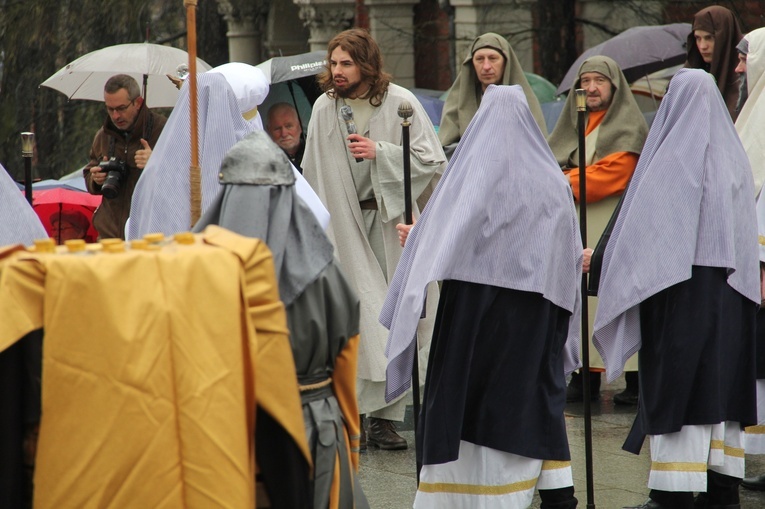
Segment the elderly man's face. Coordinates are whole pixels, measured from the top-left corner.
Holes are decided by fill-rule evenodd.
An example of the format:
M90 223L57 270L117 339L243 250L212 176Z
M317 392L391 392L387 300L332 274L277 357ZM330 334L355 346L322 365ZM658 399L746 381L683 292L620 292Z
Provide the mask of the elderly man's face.
M610 106L612 99L612 84L609 78L597 72L584 72L580 77L580 87L586 91L586 102L587 108L591 111L600 111L605 110Z
M300 144L300 137L302 130L296 114L293 110L284 108L269 116L268 127L268 131L272 139L286 152L292 156L297 150Z
M739 60L737 65L735 69L735 72L741 74L745 74L747 70L746 65L747 59L747 55L740 53L738 55Z
M713 33L698 29L693 31L697 47L705 63L712 63L715 41L715 37Z
M501 83L504 74L505 64L505 60L503 56L499 51L489 48L483 48L476 51L473 55L472 61L475 69L476 75L482 86L484 91L489 85Z

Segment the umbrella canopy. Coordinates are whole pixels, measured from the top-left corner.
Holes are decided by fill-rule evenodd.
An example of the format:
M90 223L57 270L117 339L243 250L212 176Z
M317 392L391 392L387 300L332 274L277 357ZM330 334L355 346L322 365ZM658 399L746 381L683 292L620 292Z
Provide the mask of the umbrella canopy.
M67 228L67 223L76 223L81 222L81 226L85 233L85 240L89 242L95 241L98 235L92 224L92 217L95 210L100 204L102 197L98 195L93 195L61 185L60 187L50 187L43 189L33 189L33 209L40 219L49 236L61 244L62 228Z
M632 82L651 73L683 63L686 58L686 49L687 37L691 31L691 25L687 23L675 23L665 25L633 27L604 42L585 51L571 66L557 89L558 95L567 91L574 85L577 78L577 72L583 62L588 58L595 55L601 55L611 57L621 68L628 82Z
M281 57L275 57L259 64L256 67L262 70L271 84L279 83L290 80L316 75L323 71L326 59L326 51L316 51L312 52L289 56Z
M409 90L413 93L425 110L432 124L436 127L440 126L440 125L445 97L444 92L437 90L421 88L410 88Z
M551 82L543 77L530 72L523 72L540 104L548 102L555 101L557 93L555 85Z
M80 99L98 101L103 101L103 88L108 79L117 74L129 74L142 86L145 76L147 81L144 93L148 107L173 107L178 97L179 91L171 81L167 78L166 74L175 75L178 66L188 62L188 55L186 51L173 47L148 43L134 43L106 47L87 54L68 64L42 83L41 86L52 88L64 94L70 99ZM197 57L197 72L204 72L212 67Z
M39 191L57 188L65 189L74 191L87 192L86 184L84 179L82 177L78 179L62 180L49 179L43 180L33 183L32 187L34 191ZM23 189L23 185L19 186Z

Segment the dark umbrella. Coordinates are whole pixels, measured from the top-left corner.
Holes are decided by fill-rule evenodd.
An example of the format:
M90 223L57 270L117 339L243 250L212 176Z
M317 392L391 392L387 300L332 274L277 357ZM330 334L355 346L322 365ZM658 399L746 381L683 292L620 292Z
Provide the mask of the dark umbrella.
M574 85L577 78L577 72L584 60L595 55L601 55L610 57L619 65L628 82L632 82L649 74L684 62L686 58L686 47L687 37L691 31L691 25L687 23L675 23L665 25L633 27L600 44L593 47L584 52L571 66L557 89L558 95L567 91Z
M277 83L315 75L324 70L326 51L314 51L312 52L289 56L279 57L272 58L256 66L263 71L271 84Z

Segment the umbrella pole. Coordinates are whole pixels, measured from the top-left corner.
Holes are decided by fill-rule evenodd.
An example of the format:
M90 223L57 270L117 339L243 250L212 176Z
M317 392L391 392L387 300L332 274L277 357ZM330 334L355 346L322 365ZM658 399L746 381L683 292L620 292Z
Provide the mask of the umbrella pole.
M294 93L293 85L292 80L287 81L287 85L291 95L300 126L301 128L301 132L305 131L302 120L297 103L296 97Z
M652 89L652 88L648 74L645 75L645 76L648 87L654 106L655 109L658 110L658 105L656 99L656 97Z
M189 77L188 75L190 102L190 126L191 130L190 137L191 156L190 173L190 229L196 223L201 215L201 171L198 158L198 124L197 91L196 32L196 12L197 0L184 0L187 18L187 49L189 57Z
M587 274L583 273L581 285L581 321L582 369L584 417L586 474L587 496L587 508L595 509L594 494L592 444L592 423L590 389L589 356L589 320L587 282ZM586 114L586 92L582 89L575 90L578 116L577 124L578 134L579 166L579 192L580 230L583 246L587 247L586 186L585 122Z
M143 74L143 100L145 104L147 101L148 79L148 74Z

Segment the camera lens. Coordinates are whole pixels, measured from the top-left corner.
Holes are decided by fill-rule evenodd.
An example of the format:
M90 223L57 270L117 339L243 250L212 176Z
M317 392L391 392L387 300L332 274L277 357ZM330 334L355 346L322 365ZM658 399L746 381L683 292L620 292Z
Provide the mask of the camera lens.
M116 197L119 190L119 185L120 173L117 171L109 171L101 189L103 196L108 199L112 199Z

